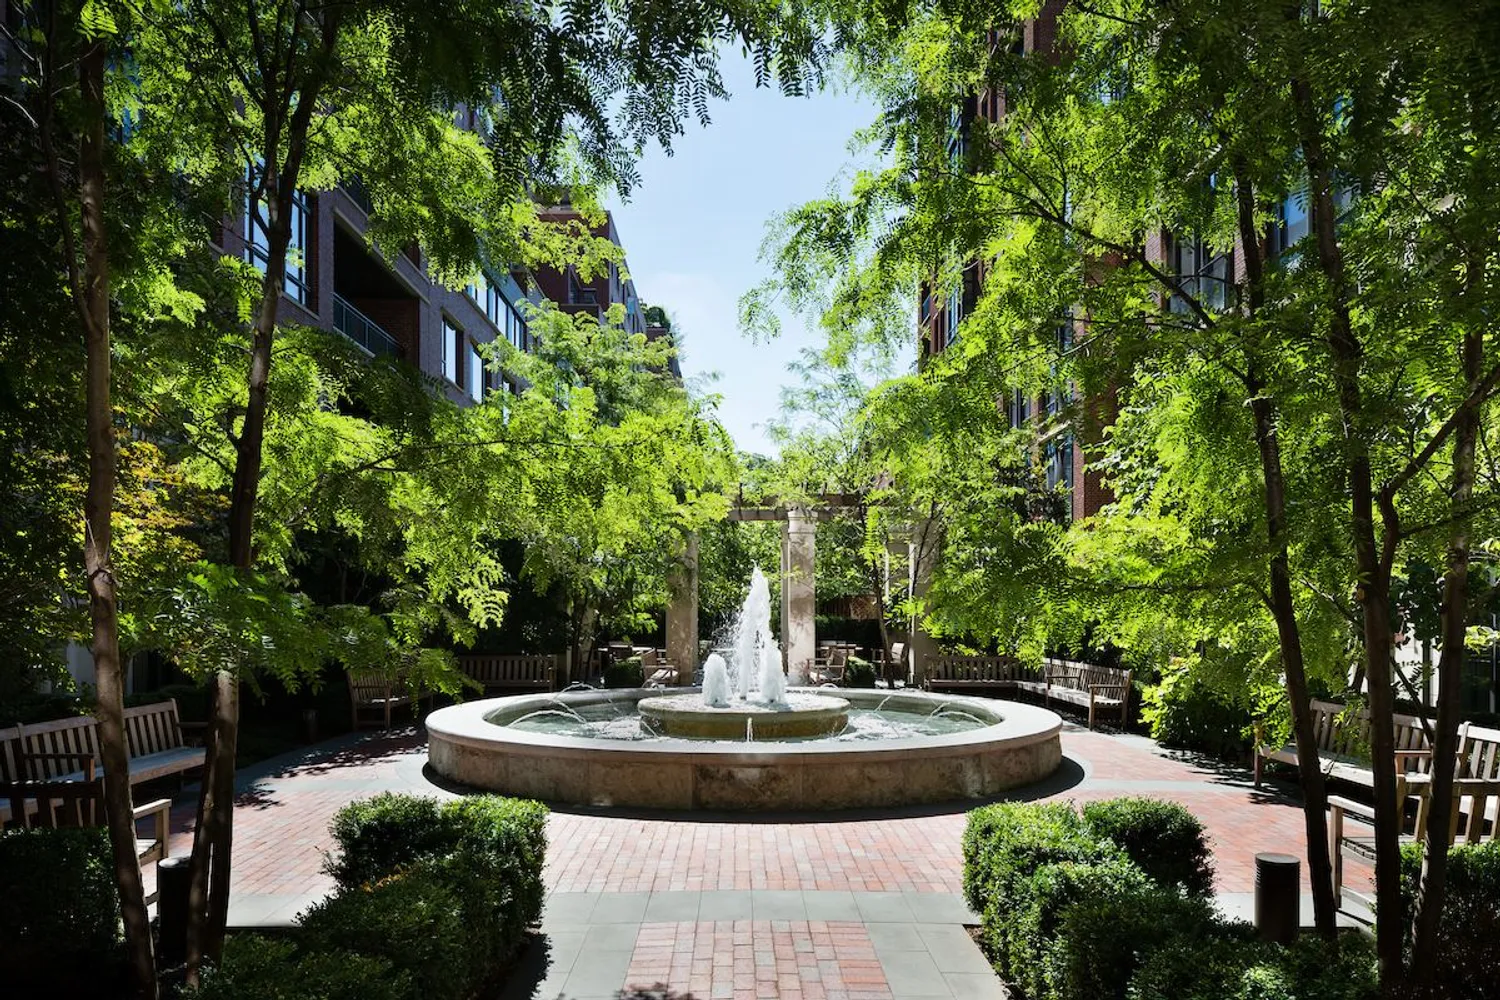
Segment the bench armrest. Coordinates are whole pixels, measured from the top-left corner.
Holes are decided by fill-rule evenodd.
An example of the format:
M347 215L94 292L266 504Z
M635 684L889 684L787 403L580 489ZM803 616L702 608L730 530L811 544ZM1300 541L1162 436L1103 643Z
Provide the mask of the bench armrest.
M139 820L156 814L169 815L173 800L163 798L139 805L133 808L134 819Z
M1123 684L1115 683L1109 684L1092 684L1088 685L1089 691L1094 693L1103 692L1124 692L1126 689Z
M1330 809L1352 816L1368 824L1373 824L1375 819L1373 807L1339 796L1329 796L1328 801Z
M1431 749L1398 749L1393 752L1393 755L1398 761L1404 758L1429 758L1433 755Z
M91 780L95 779L98 760L95 754L62 752L56 753L35 753L23 751L20 755L24 768L26 762L37 760L50 760L81 763L86 780Z

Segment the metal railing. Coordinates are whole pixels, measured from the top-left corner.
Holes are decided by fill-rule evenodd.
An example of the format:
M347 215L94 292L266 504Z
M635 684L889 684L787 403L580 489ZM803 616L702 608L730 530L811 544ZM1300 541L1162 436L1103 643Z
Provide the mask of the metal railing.
M333 327L372 355L399 357L400 349L396 340L385 330L335 293L333 297Z

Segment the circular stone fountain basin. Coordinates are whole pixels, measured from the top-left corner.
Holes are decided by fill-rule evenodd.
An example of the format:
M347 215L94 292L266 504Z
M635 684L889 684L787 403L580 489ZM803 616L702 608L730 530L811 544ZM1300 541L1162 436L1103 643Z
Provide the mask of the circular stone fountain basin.
M923 718L939 713L961 713L973 721L971 728L934 734L858 740L843 736L783 742L714 741L663 737L606 738L531 730L515 723L541 713L618 713L633 726L635 704L662 693L654 690L597 690L480 700L440 709L427 717L429 764L439 775L461 784L498 793L574 805L702 810L819 810L932 803L985 798L1047 778L1061 764L1060 717L1040 707L1011 702L915 692L841 689L837 697L849 703L851 712L888 711Z
M689 739L758 741L829 736L842 732L847 724L849 701L843 698L799 692L789 694L784 703L775 705L736 700L723 707L710 706L698 692L641 698L635 705L644 726L659 734Z

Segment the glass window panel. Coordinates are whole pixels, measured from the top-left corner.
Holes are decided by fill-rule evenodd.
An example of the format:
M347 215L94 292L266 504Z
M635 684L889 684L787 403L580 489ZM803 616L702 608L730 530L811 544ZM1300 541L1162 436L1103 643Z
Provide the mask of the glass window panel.
M483 361L476 345L471 343L469 347L468 366L468 393L474 400L482 400L483 396L485 371Z
M444 324L444 346L443 371L446 378L454 384L459 384L459 349L461 334L457 327L445 319Z

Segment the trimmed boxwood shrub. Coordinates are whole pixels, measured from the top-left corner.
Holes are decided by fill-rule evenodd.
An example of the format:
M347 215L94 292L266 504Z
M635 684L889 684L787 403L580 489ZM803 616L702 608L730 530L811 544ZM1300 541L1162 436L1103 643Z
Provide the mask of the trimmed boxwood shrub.
M344 888L309 910L301 919L302 945L310 953L348 952L381 960L411 979L411 996L439 1000L458 1000L471 994L484 978L475 974L478 963L473 956L475 928L467 926L459 888L450 881L451 869L439 869L440 861L425 861L369 887Z
M389 793L383 793L373 798L352 803L340 809L331 820L330 830L340 850L325 861L325 869L341 887L347 888L370 884L419 860L453 851L461 835L452 820L444 815L440 803L435 799Z
M1011 948L1011 937L1015 930L1013 917L1029 893L1028 883L1043 866L1063 862L1096 863L1121 857L1118 847L1091 834L1071 805L1062 803L1034 804L1003 803L976 809L969 814L963 841L964 862L963 889L970 907L981 916L986 945L997 961L1003 963Z
M1315 935L1304 935L1290 948L1257 941L1249 924L1225 925L1218 937L1207 939L1173 939L1151 953L1134 976L1127 1000L1371 1000L1378 995L1376 964L1370 940L1358 933L1341 936L1337 950Z
M1459 845L1450 849L1444 903L1437 940L1436 979L1434 996L1462 1000L1497 1000L1500 996L1500 840L1477 845ZM1411 844L1402 847L1402 880L1407 912L1412 914L1421 870L1421 845ZM1407 940L1408 960L1411 943Z
M193 1000L402 1000L413 995L412 979L385 959L338 950L307 950L292 938L239 933L226 939L220 964L205 970L200 988L185 995Z
M852 688L876 688L876 676L875 669L872 663L859 657L852 656L847 659L843 676L844 686Z
M1192 813L1177 803L1144 798L1121 798L1087 804L1082 811L1083 822L1094 834L1115 843L1149 876L1162 885L1177 887L1191 895L1206 896L1213 892L1212 856L1203 825Z
M1015 882L1035 872L1042 865L1066 861L1091 862L1118 856L1119 851L1090 833L1073 807L1065 803L1024 804L1004 802L970 811L963 839L964 870L963 889L970 907L981 913L991 904L1006 905L1014 893Z
M645 674L642 659L637 655L607 664L602 671L603 687L608 688L639 688L645 684Z
M119 908L107 831L101 828L13 830L0 833L0 944L5 954L5 987L21 990L21 995L103 995L122 977Z
M1131 861L1122 857L1093 863L1067 862L1042 866L1023 882L1016 910L993 917L1009 924L1007 953L1002 958L1002 972L1034 1000L1101 1000L1108 997L1123 998L1137 968L1154 947L1167 940L1203 938L1216 930L1216 918L1210 903L1156 883Z
M449 802L388 793L344 807L335 816L330 827L339 848L326 865L344 896L379 886L406 873L422 874L421 884L445 885L455 897L465 945L463 962L474 982L483 981L517 949L527 928L540 918L544 895L542 871L545 856L547 808L538 802L490 796L468 797Z

